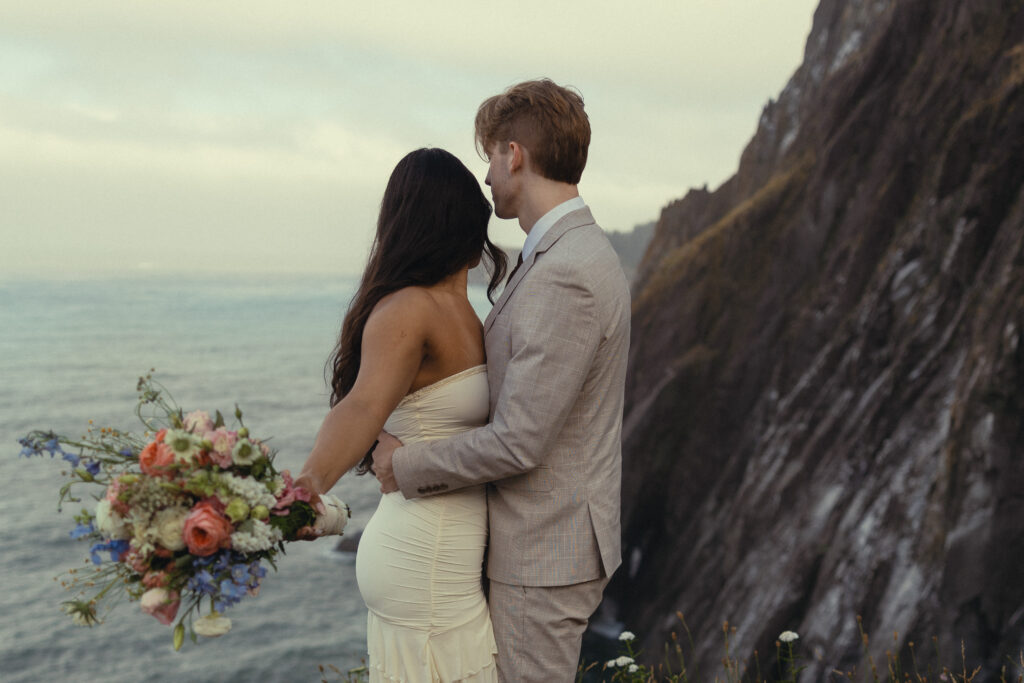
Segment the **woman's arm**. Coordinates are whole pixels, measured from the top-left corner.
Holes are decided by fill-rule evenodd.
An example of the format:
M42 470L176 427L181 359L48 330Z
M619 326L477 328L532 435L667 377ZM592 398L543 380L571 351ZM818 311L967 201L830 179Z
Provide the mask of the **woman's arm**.
M423 358L425 348L429 306L422 299L426 294L408 288L388 296L376 306L368 319L363 333L360 368L354 387L325 417L310 455L295 483L310 491L315 505L320 494L328 491L345 472L357 465L373 444L388 417L408 391L416 376Z

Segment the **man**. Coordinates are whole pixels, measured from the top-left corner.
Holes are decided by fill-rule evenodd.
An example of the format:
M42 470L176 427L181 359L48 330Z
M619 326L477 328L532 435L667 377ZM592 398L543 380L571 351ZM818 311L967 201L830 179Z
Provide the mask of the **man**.
M520 261L484 324L491 423L446 440L404 446L384 433L374 453L374 470L385 492L399 490L409 499L488 482L490 608L498 649L497 667L502 681L572 681L575 677L583 632L620 557L621 428L630 321L630 294L616 254L576 189L586 162L591 132L581 96L546 79L518 84L481 104L475 122L477 143L490 162L485 184L490 185L497 217L516 218L527 235Z

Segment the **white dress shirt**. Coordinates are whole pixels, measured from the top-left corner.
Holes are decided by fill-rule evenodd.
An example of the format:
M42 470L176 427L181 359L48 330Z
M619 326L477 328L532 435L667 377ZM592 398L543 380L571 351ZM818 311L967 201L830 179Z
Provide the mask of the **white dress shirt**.
M573 211L586 207L584 200L577 196L554 207L541 217L532 227L527 236L522 249L522 255L524 262L531 255L547 231L561 218Z

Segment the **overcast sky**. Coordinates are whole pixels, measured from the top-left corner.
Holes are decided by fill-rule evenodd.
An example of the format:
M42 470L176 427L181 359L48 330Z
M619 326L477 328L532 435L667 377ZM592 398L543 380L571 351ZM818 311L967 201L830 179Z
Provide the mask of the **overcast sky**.
M543 75L581 90L594 132L581 191L604 228L624 230L658 217L661 207L696 185L715 187L730 176L767 100L777 95L801 60L815 0L667 0L658 2L425 0L404 3L375 0L247 0L243 2L71 0L0 1L0 275L148 270L281 271L355 273L362 269L387 176L404 153L421 146L442 146L460 157L482 180L487 168L473 148L472 120L479 102L518 81ZM514 221L491 220L492 235L502 244L520 245L524 236Z

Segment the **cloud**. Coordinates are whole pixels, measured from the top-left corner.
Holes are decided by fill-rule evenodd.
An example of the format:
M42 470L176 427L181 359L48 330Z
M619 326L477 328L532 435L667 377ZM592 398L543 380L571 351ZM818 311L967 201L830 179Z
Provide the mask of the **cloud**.
M472 148L472 119L478 102L516 81L544 74L582 90L595 132L582 191L608 228L624 229L657 216L660 207L693 185L717 184L731 174L765 100L778 92L799 61L814 0L761 3L738 0L626 3L598 0L556 3L527 0L513 4L465 0L352 2L345 0L141 3L106 0L52 0L42 3L5 3L0 9L0 203L6 207L0 230L17 248L0 257L0 268L15 268L59 256L112 268L124 263L165 263L160 257L189 242L189 262L205 268L283 267L354 272L360 270L388 174L401 156L419 146L445 146L482 178L485 169ZM524 237L514 221L493 221L495 240L512 245Z

